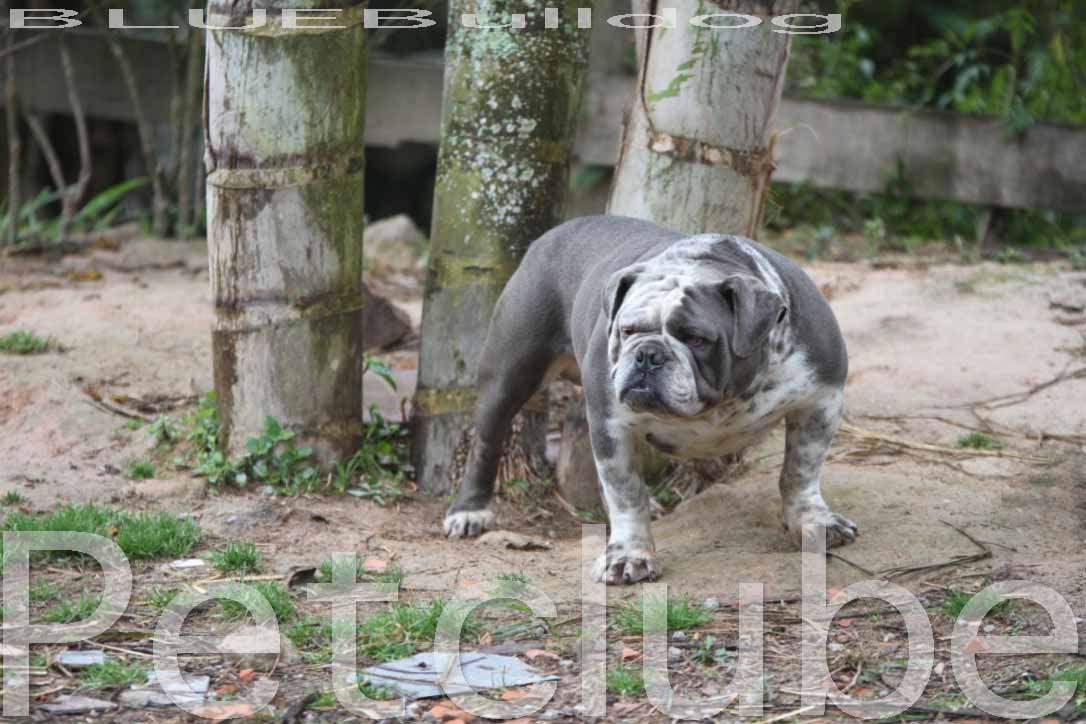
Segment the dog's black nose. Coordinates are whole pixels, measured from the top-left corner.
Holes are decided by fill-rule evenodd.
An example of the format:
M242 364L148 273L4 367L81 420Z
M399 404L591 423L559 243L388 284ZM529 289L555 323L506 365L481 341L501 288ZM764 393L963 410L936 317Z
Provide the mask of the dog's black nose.
M655 370L665 364L667 357L666 352L660 344L650 342L646 342L637 349L635 356L635 360L637 368L646 372Z

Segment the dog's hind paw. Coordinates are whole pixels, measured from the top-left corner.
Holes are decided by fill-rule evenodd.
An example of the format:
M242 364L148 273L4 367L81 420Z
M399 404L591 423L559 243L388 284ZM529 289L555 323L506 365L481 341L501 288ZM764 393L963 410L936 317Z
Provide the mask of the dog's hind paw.
M476 537L492 525L495 515L488 509L474 511L451 511L444 517L444 529L446 536L451 538Z

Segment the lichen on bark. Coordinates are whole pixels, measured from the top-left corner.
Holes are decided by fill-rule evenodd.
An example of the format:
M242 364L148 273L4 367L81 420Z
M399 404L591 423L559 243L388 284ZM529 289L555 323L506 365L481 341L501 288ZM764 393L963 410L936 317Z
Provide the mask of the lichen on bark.
M415 464L422 489L442 493L458 482L450 478L453 450L470 426L470 405L479 359L494 302L531 242L560 221L588 53L588 31L576 27L577 7L582 4L573 0L557 2L560 20L558 29L544 29L544 2L529 0L451 0L449 9L451 34L447 43L441 150L436 183L429 272L424 303L419 379L420 401L445 400L440 405L416 404ZM482 27L509 24L512 12L525 14L526 28ZM464 28L459 21L465 13L477 14L479 28ZM461 400L464 409L451 409L447 400Z

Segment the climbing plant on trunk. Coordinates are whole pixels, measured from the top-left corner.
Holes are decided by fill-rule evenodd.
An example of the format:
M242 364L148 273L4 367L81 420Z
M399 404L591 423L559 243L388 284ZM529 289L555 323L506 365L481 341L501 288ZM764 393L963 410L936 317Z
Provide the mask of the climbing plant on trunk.
M559 27L547 30L543 4L525 0L450 0L450 36L447 43L442 131L420 349L419 389L415 399L415 463L421 488L440 493L456 485L456 457L468 438L476 392L476 372L493 305L531 241L559 222L567 184L568 168L587 59L588 31L576 27L578 1L571 0L549 3L558 9ZM524 435L537 438L545 412L536 406ZM485 27L511 24L514 12L524 14L525 28ZM478 28L461 25L463 14L476 14Z
M208 25L252 26L253 6L269 8L265 26L208 31L205 113L209 255L214 306L213 353L215 383L225 446L234 453L243 450L247 437L261 431L269 415L297 434L298 445L312 445L323 460L352 454L360 438L362 357L361 305L365 74L366 54L361 4L328 0L236 0L228 4L212 3ZM336 21L345 29L287 28L281 21L277 7L346 8Z
M640 12L664 14L664 7L675 8L675 27L656 27L638 31L639 75L634 100L627 119L608 212L644 218L688 233L711 232L758 236L773 167L774 124L784 82L791 35L775 31L770 18L797 12L800 0L699 0L677 4L640 0ZM761 19L759 25L741 14ZM689 20L706 15L695 25Z

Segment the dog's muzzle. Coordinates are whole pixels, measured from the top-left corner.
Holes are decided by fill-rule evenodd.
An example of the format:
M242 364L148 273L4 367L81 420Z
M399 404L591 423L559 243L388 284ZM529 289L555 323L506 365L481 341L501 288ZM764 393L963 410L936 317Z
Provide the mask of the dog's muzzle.
M626 376L619 393L619 401L634 410L648 410L660 408L664 406L655 387L659 383L657 372L666 365L672 356L661 342L650 340L642 343L632 352L633 364Z

